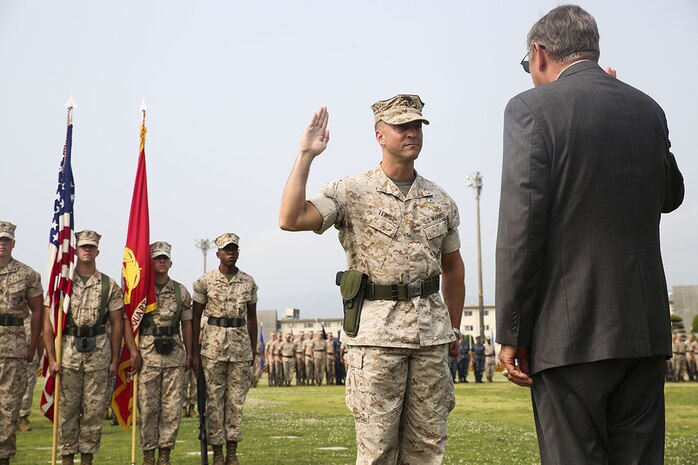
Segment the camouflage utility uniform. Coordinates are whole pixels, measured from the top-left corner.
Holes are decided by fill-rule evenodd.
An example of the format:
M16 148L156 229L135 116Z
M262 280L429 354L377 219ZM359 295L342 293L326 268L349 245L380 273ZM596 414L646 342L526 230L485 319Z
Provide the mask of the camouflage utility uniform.
M205 274L194 283L193 301L205 306L203 316L208 322L201 337L201 354L206 383L206 413L208 437L208 443L213 446L222 445L230 441L238 442L242 440L241 427L243 407L250 384L250 363L253 358L251 344L246 321L247 305L257 303L257 285L251 276L241 271L233 275L230 281L216 268ZM240 326L228 327L217 325L211 321L216 318L241 319Z
M144 319L140 325L139 346L143 362L138 378L138 396L140 436L140 448L145 450L174 448L182 411L185 375L184 368L186 352L179 330L172 336L174 344L170 354L159 354L154 346L156 336L152 335L153 327ZM179 328L182 321L192 321L191 298L185 286L170 280L162 288L156 287L157 307L144 318L152 318L153 325L158 328L173 327ZM179 286L180 306L178 310L175 286ZM178 321L173 321L178 312Z
M315 382L318 386L322 385L326 367L326 341L322 339L322 335L319 332L312 342L313 356L314 376Z
M23 431L31 430L30 426L29 417L31 413L33 401L34 390L37 380L37 372L39 368L39 351L37 350L32 361L27 364L26 374L27 378L27 385L21 403L19 415L20 415L20 429L24 426ZM28 315L24 320L24 327L27 344L30 345L31 334L30 327L31 319L31 315Z
M16 429L19 418L20 406L27 384L27 358L28 345L23 324L24 318L30 314L27 299L43 295L43 290L39 274L26 265L12 258L7 265L0 269L0 326L0 459L8 459L16 454Z
M283 364L284 385L289 386L291 382L292 376L295 366L294 360L295 362L296 343L291 340L284 340L280 345L280 351Z
M345 336L344 342L352 348L347 355L346 402L355 419L357 442L357 464L421 464L442 463L446 443L446 419L455 404L453 385L448 369L448 344L455 339L448 310L439 293L420 294L405 300L365 300L357 337ZM371 282L380 285L421 282L440 275L442 254L458 251L460 244L458 233L459 217L455 202L437 185L418 175L406 195L390 180L379 166L364 173L327 184L319 196L310 199L322 216L321 234L333 225L339 230L339 239L346 253L348 268L367 273Z
M310 337L304 341L303 349L305 360L305 367L306 385L315 384L314 374L313 353L313 337Z
M123 292L113 279L97 271L84 282L78 274L74 273L69 313L78 328L106 325L105 333L95 336L95 349L91 352L78 352L75 346L75 336L64 333L62 343L59 425L60 434L59 447L60 455L83 454L94 454L99 450L104 412L110 400L108 370L111 359L110 324L106 312L120 311L123 307ZM109 280L107 287L107 309L100 309L102 296L102 281L103 277Z

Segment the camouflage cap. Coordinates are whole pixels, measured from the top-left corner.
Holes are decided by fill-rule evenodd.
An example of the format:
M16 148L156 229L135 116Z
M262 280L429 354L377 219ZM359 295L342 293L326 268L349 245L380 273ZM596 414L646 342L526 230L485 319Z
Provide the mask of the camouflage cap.
M381 121L394 125L399 125L418 120L422 121L425 124L429 124L429 121L422 117L422 109L424 104L418 95L408 94L401 94L386 100L381 100L373 104L371 107L374 113L374 123Z
M286 337L291 337L292 335L292 333L291 332L287 332L286 335Z
M77 241L77 246L92 245L98 247L100 239L101 239L101 235L94 231L88 230L83 230L75 234Z
M6 237L13 240L15 239L15 233L16 225L13 224L9 222L1 221L0 222L0 237Z
M232 233L225 233L215 238L215 244L219 250L225 248L227 245L232 244L239 245L239 238L236 234Z
M169 243L162 241L151 243L150 248L151 257L154 258L164 255L169 259L171 259L171 246Z

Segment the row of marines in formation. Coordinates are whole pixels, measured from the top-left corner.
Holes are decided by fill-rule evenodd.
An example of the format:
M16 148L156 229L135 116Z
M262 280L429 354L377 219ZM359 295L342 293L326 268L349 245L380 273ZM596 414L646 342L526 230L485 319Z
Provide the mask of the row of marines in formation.
M206 383L206 435L212 449L214 465L232 465L237 463L237 444L242 438L240 428L244 401L252 380L253 355L256 351L257 325L256 310L257 286L253 278L237 268L239 237L232 233L224 233L215 240L220 265L196 280L191 296L186 287L170 278L171 246L165 242L154 242L150 247L153 264L157 309L147 313L140 324L138 338L134 338L124 311L123 291L112 278L98 271L96 264L101 236L90 229L76 233L76 260L72 292L63 333L61 355L57 359L53 325L39 273L12 257L16 225L0 220L0 465L8 465L16 452L16 433L19 423L22 398L26 391L30 363L38 364L36 355L42 338L51 373L60 375L57 452L63 465L71 465L79 452L81 465L90 465L99 450L104 413L111 400L110 379L115 375L123 338L131 354L131 364L138 373L139 444L145 465L169 465L183 410L185 373L203 371ZM25 334L24 319L29 320L29 338ZM199 341L198 351L191 341Z
M321 386L325 379L327 384L343 384L345 369L344 358L345 348L341 343L339 338L335 338L332 332L326 333L309 331L308 338L302 330L296 337L288 331L282 341L281 334L271 333L271 338L265 349L265 365L268 370L268 380L270 386L290 386L295 373L296 385L314 385Z

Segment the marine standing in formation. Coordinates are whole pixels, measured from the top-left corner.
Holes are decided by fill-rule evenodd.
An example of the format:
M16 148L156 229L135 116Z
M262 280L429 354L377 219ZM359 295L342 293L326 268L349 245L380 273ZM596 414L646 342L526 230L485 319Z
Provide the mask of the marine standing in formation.
M461 336L458 346L458 350L459 350L457 362L458 368L458 382L463 383L468 383L467 377L470 367L471 353L471 349L469 341L470 335L467 340L465 336Z
M192 348L192 316L191 297L186 288L169 277L169 271L172 266L171 253L171 245L166 242L156 242L149 246L153 263L155 292L157 300L156 310L145 314L139 326L139 347L144 362L138 377L138 397L140 436L140 447L143 451L143 465L155 465L155 452L158 448L158 465L170 465L169 452L174 448L181 417L184 388L185 372L191 368Z
M41 332L43 291L40 275L28 266L12 258L12 251L15 245L15 225L5 221L0 221L0 413L0 465L7 465L16 452L16 429L18 425L21 401L26 389L27 381L27 365L35 356ZM31 319L29 342L25 336L24 319L30 315Z
M306 201L306 186L311 164L326 148L329 139L327 108L318 109L303 134L298 155L283 194L279 222L283 230L323 232L333 226L339 230L339 239L346 253L348 269L340 280L351 320L344 323L345 341L350 348L347 365L346 402L355 419L357 446L357 464L387 464L404 463L435 464L442 463L446 445L446 418L455 404L453 385L447 362L450 344L459 332L464 300L464 267L459 251L459 217L456 203L437 185L415 172L414 164L422 148L422 123L429 123L421 114L423 103L417 95L399 95L373 104L376 141L382 150L382 163L368 172L327 184L318 196ZM443 284L444 301L438 293ZM451 349L458 354L454 342Z
M226 233L216 238L215 243L218 249L216 255L220 261L219 267L201 276L193 285L193 340L198 340L201 318L205 317L208 323L201 337L201 368L197 357L193 358L194 370L204 369L206 383L206 413L208 441L213 450L213 465L237 465L237 447L242 438L241 427L243 407L250 384L250 373L257 342L257 286L253 278L239 269L237 265L239 254L239 237L232 233ZM223 444L228 450L224 461Z
M303 331L301 331L297 337L295 343L296 341L296 385L303 385L306 383L305 368L304 356L303 347L305 340Z
M277 336L275 332L270 333L270 341L266 344L265 351L265 356L266 362L268 369L268 382L269 386L276 386L276 369L275 369L273 353L275 349L277 343L276 338Z
M283 364L283 386L290 386L295 364L296 343L292 340L292 335L289 331L285 336L285 341L282 342L280 346L280 351Z
M315 383L314 373L313 352L313 346L314 342L313 331L309 331L308 338L305 340L303 348L305 359L305 367L306 383L310 385L314 385Z
M62 465L73 465L76 452L81 454L81 465L91 465L94 454L99 451L104 412L110 400L109 378L115 376L121 348L122 335L131 354L131 362L134 370L139 370L142 361L131 330L122 331L125 317L122 290L113 279L97 270L96 264L101 236L94 231L86 230L76 233L77 261L73 278L72 293L63 331L61 360L57 360L54 346L53 333L48 307L44 306L43 338L51 373L55 375L60 369L61 379L59 397L59 453L62 457Z
M328 333L328 338L326 342L326 374L327 384L331 385L335 384L336 379L335 352L335 342L332 331Z

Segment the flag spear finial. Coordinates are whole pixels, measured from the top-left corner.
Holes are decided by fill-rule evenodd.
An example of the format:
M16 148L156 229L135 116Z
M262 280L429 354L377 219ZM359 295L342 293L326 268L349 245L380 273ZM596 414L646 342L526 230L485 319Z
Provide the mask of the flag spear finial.
M142 122L144 125L147 109L148 109L144 99L143 99L139 110L142 112Z
M77 106L73 98L73 95L71 94L69 99L65 104L66 109L67 107L68 117L67 115L68 123L68 124L72 124L72 110L76 108Z

